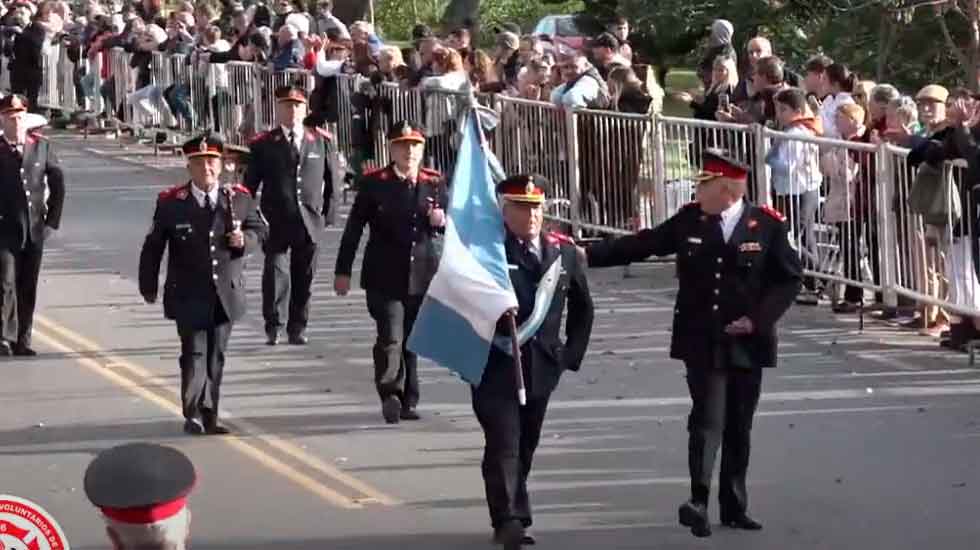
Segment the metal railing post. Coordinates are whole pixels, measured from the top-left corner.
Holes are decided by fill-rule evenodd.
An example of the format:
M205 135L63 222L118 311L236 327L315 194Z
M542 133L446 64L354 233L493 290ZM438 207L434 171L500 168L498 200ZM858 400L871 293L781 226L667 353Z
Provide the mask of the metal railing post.
M877 192L876 224L878 232L878 242L880 247L879 262L880 284L882 288L884 304L888 307L897 307L897 295L895 288L897 277L897 238L892 219L889 215L895 194L895 182L894 165L891 153L886 143L881 143L876 152L876 184Z
M752 128L752 137L754 144L754 154L752 172L754 174L755 194L755 202L760 205L767 205L771 206L772 200L771 185L766 158L768 152L766 130L765 126L756 123Z
M566 153L568 161L571 232L574 238L581 238L581 208L582 204L581 195L581 175L579 163L578 122L574 109L564 108L566 136Z
M652 139L654 164L653 169L653 219L650 226L653 227L662 223L670 216L667 206L668 195L666 187L667 182L666 153L664 125L661 114L657 113L652 116Z

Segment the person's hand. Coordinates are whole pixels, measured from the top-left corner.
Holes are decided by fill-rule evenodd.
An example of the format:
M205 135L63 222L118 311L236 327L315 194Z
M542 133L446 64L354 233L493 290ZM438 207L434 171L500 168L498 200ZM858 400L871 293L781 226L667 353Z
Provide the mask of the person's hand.
M719 110L715 112L715 117L717 121L730 123L735 122L735 118L730 112L726 111Z
M157 297L155 293L151 294L147 293L148 294L142 294L142 296L146 304L152 304L156 303Z
M754 323L747 317L744 316L728 324L725 328L725 332L730 335L746 335L754 333Z
M583 247L579 245L575 245L577 258L583 266L588 264L588 255L587 250Z
M43 232L44 240L49 240L57 234L57 230L49 226L45 226Z
M691 93L683 91L673 92L672 97L678 101L689 104L694 101L694 97Z
M340 296L346 296L350 289L350 276L344 275L336 275L334 282L334 289L336 294Z
M445 212L442 208L432 208L429 212L429 218L430 226L436 228L444 227L446 223L446 219Z
M240 249L245 247L245 237L243 232L239 229L238 229L227 234L228 238L228 247L236 249Z

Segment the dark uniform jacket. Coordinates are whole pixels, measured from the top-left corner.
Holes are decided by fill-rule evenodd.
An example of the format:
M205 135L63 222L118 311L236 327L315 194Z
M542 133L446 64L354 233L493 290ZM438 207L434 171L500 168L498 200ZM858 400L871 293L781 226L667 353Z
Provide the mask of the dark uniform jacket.
M516 321L519 327L531 315L539 282L543 275L554 262L561 262L561 270L557 286L546 316L537 333L521 347L521 358L526 390L529 397L543 397L549 395L556 387L564 370L578 371L585 355L591 334L594 316L594 309L584 268L577 256L575 247L565 236L554 234L541 235L541 262L537 260L509 233L505 245L511 280L519 303L519 309ZM501 395L516 396L516 388L513 357L493 345L481 383L481 391L490 390ZM503 320L498 324L496 335L505 338L509 345L511 334L508 321ZM566 304L568 312L565 328L565 341L560 338L562 319Z
M679 286L674 315L670 357L684 361L691 366L772 367L776 365L776 323L790 306L798 293L801 280L801 268L797 251L791 247L787 226L782 215L767 207L758 207L747 202L728 243L724 242L719 222L710 219L696 202L685 206L678 213L656 228L644 230L636 234L597 244L588 250L589 265L599 267L625 264L652 256L676 255ZM753 334L734 337L724 333L725 326L745 315L753 321Z
M4 139L0 136L0 247L17 250L22 250L28 241L39 244L43 243L45 225L55 229L59 228L65 196L65 187L63 174L54 151L49 141L38 134L28 133L24 147L23 156Z
M350 276L354 259L365 225L370 225L370 235L364 254L361 275L361 287L368 291L378 292L390 298L424 295L438 266L444 229L430 227L428 210L433 207L447 208L448 194L445 181L439 172L423 168L419 171L417 184L413 185L398 176L391 165L364 175L347 221L338 253L335 274Z
M34 21L26 29L15 38L12 50L13 58L10 63L10 74L12 90L19 91L41 85L43 76L42 51L46 36L46 32L39 22ZM37 107L31 104L31 108Z
M314 242L319 242L326 224L332 224L335 216L337 184L334 180L336 169L333 162L336 146L323 130L305 128L301 148L298 155L280 126L273 130L259 135L251 142L249 159L243 183L254 196L261 190L260 209L270 225L269 243L276 248L289 238L290 221L301 221Z
M139 265L139 284L141 295L156 298L158 291L160 265L164 251L169 247L167 272L164 293L164 310L166 318L174 320L180 325L204 329L212 326L216 307L219 302L230 321L237 321L246 311L245 283L243 269L245 257L257 248L258 242L265 237L268 229L247 189L241 185L221 187L212 219L190 191L191 182L160 193L152 225L142 248ZM229 249L227 234L233 231L233 221L240 221L245 237L245 249Z

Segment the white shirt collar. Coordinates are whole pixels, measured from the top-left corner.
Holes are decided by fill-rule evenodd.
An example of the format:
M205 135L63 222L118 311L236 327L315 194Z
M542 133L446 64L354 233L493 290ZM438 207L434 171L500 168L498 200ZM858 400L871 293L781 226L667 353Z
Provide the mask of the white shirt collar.
M404 180L409 179L414 182L418 180L417 174L414 178L410 178L407 174L402 172L395 164L392 164L392 170L398 178Z
M733 219L738 220L744 208L744 199L740 198L737 202L734 203L721 213L722 221L727 222Z
M280 127L282 130L284 137L289 138L291 130L294 134L294 140L293 144L298 148L301 145L304 133L303 126L293 127L292 128L285 126L281 125Z
M198 187L192 183L190 185L192 194L196 200L199 206L204 207L205 203L205 193ZM217 207L218 191L219 186L216 183L207 194L211 200L212 207Z

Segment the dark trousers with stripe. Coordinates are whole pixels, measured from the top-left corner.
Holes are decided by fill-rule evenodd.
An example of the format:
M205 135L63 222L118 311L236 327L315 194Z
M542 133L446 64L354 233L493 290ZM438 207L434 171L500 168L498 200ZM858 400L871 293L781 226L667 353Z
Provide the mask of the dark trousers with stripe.
M201 420L209 415L217 416L220 403L220 389L225 363L225 355L233 324L228 318L222 307L218 303L214 316L214 323L206 327L178 323L177 328L181 343L181 354L179 360L181 371L181 390L183 414L185 418Z
M719 504L722 518L736 518L747 511L746 476L749 464L751 428L761 392L762 369L714 368L687 363L687 381L693 405L688 421L689 441L689 468L691 480L692 501L707 505L715 460L720 446L723 451L719 479Z
M310 237L301 219L296 219L285 224L286 227L275 229L276 233L283 232L288 239L275 239L275 244L270 243L266 245L262 281L262 304L266 331L279 331L288 313L286 329L288 335L298 335L304 332L308 324L312 287L316 270L319 250L316 241Z
M30 346L33 321L36 303L37 289L43 254L43 245L28 241L24 249L18 250L6 248L0 250L0 339L23 346Z
M369 290L366 294L367 305L369 312L377 327L377 338L373 350L376 389L382 401L390 395L398 396L404 407L414 407L418 404L420 397L419 379L417 367L417 356L404 346L415 322L423 296L410 296L403 298L392 298Z

